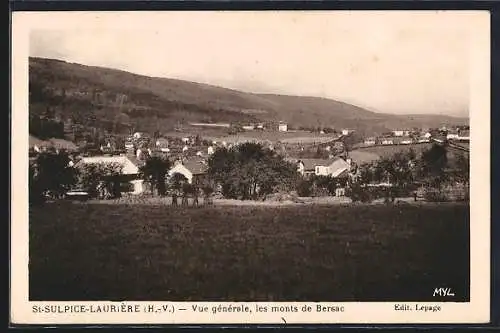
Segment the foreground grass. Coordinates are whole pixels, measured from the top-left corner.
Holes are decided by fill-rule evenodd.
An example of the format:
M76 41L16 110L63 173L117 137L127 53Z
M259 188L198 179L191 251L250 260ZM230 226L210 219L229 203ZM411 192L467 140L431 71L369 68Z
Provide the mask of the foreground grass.
M467 205L385 206L321 206L261 207L257 206L198 208L187 209L155 206L54 203L30 210L30 300L152 300L331 301L435 300L431 296L435 287L451 287L456 294L455 301L468 301L469 250L468 243L469 214Z

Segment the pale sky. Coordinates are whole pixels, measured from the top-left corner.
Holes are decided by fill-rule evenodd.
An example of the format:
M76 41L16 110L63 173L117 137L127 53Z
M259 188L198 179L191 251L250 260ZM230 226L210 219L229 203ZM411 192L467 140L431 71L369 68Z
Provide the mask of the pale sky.
M111 13L65 16L31 29L30 42L30 55L64 60L77 63L115 68L150 76L184 79L252 92L273 93L327 97L362 106L374 111L400 114L411 113L429 113L467 116L469 102L470 38L472 34L466 13L448 12L288 12L169 12L116 14Z

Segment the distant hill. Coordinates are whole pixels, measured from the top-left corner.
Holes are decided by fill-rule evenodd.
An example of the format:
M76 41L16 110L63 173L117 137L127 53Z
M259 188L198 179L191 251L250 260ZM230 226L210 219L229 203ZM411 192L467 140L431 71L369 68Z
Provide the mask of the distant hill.
M85 128L93 127L113 132L127 132L131 129L152 132L156 130L165 131L171 130L179 124L186 124L190 122L237 122L260 121L268 122L287 121L291 126L344 128L348 127L366 134L377 134L394 128L433 127L449 124L467 124L469 119L428 115L402 116L372 112L353 105L325 98L248 93L205 84L173 79L148 77L112 69L88 66L56 60L39 58L29 58L30 115L35 116L43 115Z

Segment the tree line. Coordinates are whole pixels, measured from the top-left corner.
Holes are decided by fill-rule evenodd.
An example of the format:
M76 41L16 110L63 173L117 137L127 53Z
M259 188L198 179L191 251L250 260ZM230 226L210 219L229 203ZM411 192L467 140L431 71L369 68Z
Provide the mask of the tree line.
M140 177L149 188L150 195L184 197L191 196L196 198L200 195L208 197L217 192L226 198L246 200L263 200L268 194L297 192L299 196L335 195L336 188L347 188L347 195L356 200L376 195L389 195L386 190L374 195L367 185L386 183L391 185L392 196L399 195L407 196L418 186L423 186L431 190L434 195L441 195L442 187L451 182L458 182L469 186L469 160L465 154L456 154L452 164L448 159L447 149L440 145L434 145L419 156L412 150L397 153L390 157L385 157L373 162L357 166L354 164L346 178L338 179L330 177L316 176L305 179L298 173L296 165L287 161L274 151L255 143L246 143L228 148L217 149L207 162L208 166L207 177L198 181L196 177L191 185L180 173L168 178L168 172L174 164L168 158L161 156L147 156L144 165L140 167ZM121 196L123 192L130 191L126 187L130 180L123 174L121 165L111 163L103 164L78 164L74 167L70 158L66 153L42 152L30 165L30 202L42 202L46 197L61 198L71 189L79 188L87 192L90 197L109 198L116 198Z

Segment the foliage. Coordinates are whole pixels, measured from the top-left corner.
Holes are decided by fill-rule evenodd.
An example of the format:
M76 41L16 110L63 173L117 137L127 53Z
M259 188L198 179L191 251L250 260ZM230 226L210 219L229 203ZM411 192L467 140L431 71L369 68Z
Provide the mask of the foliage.
M390 183L399 188L406 188L416 180L417 160L417 156L413 150L409 150L408 152L399 152L390 157L384 157L377 161L361 165L356 174L356 179L360 184L381 183Z
M159 156L149 156L146 160L144 165L140 169L141 174L144 181L151 185L152 194L155 188L158 194L158 195L162 196L166 194L166 187L165 178L169 169L170 169L171 165L169 160Z
M179 173L174 173L169 179L169 189L173 192L177 194L183 190L183 185L188 182L188 179L183 175Z
M423 152L421 157L419 170L420 176L426 180L426 182L432 186L437 187L447 179L447 176L445 170L448 164L447 153L446 148L438 144L434 144L429 150Z
M38 202L42 196L49 196L53 198L58 198L64 196L66 193L76 181L75 169L69 165L70 159L67 153L43 152L38 155L34 164L30 166L29 173L30 198Z
M50 119L35 116L31 116L29 120L29 133L43 140L51 138L64 138L64 123Z
M452 173L454 179L459 182L466 184L468 184L470 179L469 157L464 154L460 153L455 153L455 166Z
M311 196L312 192L312 181L304 179L302 179L298 181L297 186L297 191L299 196L302 197L307 197Z
M78 166L78 186L87 191L90 198L101 197L99 198L119 197L121 194L121 183L119 178L122 173L123 166L121 164L112 162L110 163L105 163L83 163Z
M294 164L286 162L283 158L271 150L263 148L260 144L250 143L245 143L228 149L226 148L219 149L211 156L208 162L209 168L209 175L217 182L221 184L223 195L228 198L243 199L257 199L275 191L291 190L295 188L299 175Z
M354 184L346 189L346 196L350 198L353 202L357 202L368 203L372 201L373 200L371 192L365 188L358 184Z

